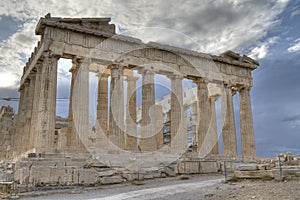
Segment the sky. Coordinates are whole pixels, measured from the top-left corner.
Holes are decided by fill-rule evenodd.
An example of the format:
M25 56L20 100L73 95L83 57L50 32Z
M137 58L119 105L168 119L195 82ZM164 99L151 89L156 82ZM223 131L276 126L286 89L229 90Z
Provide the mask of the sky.
M92 1L70 0L65 1L51 0L46 1L38 0L1 0L0 5L0 98L9 97L18 97L18 87L23 68L34 47L39 39L34 33L35 27L39 19L50 12L52 16L61 17L112 17L112 23L116 24L117 33L142 39L144 42L153 41L211 54L219 54L227 50L232 50L241 54L247 55L259 61L260 65L253 73L253 87L251 91L251 96L257 151L257 155L263 157L275 157L281 152L291 152L295 154L300 154L300 28L300 0L270 0L266 1L256 0L213 0L191 1L187 0L141 1L136 0L122 1L112 0ZM69 83L70 75L67 70L70 65L69 61L60 60L58 82L62 87L58 92L58 115L67 115L62 108L66 107L64 102L69 94L65 92ZM10 105L17 109L18 102L0 100L0 105ZM234 95L234 100L236 117L238 117L238 96ZM237 128L239 128L239 123L237 119Z

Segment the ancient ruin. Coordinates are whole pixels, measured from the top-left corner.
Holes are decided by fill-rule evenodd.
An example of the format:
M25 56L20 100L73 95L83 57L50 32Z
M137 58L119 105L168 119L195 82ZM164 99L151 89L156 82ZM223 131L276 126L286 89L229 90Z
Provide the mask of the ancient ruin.
M250 94L252 83L251 72L259 66L258 62L248 57L229 51L216 56L152 42L144 43L138 39L116 34L115 25L110 23L110 18L58 18L48 15L38 21L35 31L41 38L24 68L20 84L20 100L18 114L15 119L16 129L12 136L10 147L5 156L1 154L5 160L16 163L16 179L19 183L36 185L47 184L76 184L78 179L80 183L92 184L98 182L102 184L122 182L124 179L133 180L135 175L131 170L142 170L130 167L134 159L143 161L142 171L146 177L150 178L181 173L195 173L216 172L222 170L222 159L255 159L256 153ZM60 58L72 59L72 75L69 110L67 125L57 126L56 113L57 63ZM89 72L98 76L97 110L96 124L91 126L89 122ZM155 74L163 75L171 80L170 94L157 102L155 98ZM239 93L240 105L240 120L242 144L242 155L238 156L234 110L232 97ZM222 156L220 153L215 102L220 99L222 103ZM142 78L142 85L141 89L142 101L141 105L137 106L137 72ZM192 81L197 86L189 89L183 88L183 79ZM161 164L166 158L173 167L158 165L148 157L157 159ZM190 114L185 114L188 109ZM187 139L190 133L191 139ZM183 157L190 160L182 160Z

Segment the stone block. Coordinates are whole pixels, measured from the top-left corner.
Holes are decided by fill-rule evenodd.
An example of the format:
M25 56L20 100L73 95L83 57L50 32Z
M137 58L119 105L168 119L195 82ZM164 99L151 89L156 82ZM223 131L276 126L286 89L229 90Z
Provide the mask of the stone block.
M140 181L141 177L141 176L136 173L123 173L122 176L124 178L128 181L138 180L139 179Z
M41 185L48 184L50 179L51 172L51 168L50 167L42 166L32 166L30 172L29 182L35 185Z
M258 169L257 165L255 164L243 164L239 166L238 165L237 170L242 171L254 171Z
M201 161L199 162L200 166L200 171L198 172L203 173L217 173L219 171L219 167L217 163L217 162Z
M170 169L172 168L166 167L161 171L167 175L167 176L172 177L176 176L176 172L175 174L174 170Z
M73 184L73 171L74 169L70 167L54 167L49 171L51 171L51 175L50 178L49 183L53 184L64 185L69 185Z
M152 174L154 178L160 178L161 176L161 171L153 171Z
M274 174L272 170L257 170L255 171L234 171L234 176L238 178L249 179L265 179L274 178Z
M0 182L11 181L12 179L12 174L10 173L8 173L4 171L0 171Z
M75 183L78 183L79 180L79 184L94 184L99 182L98 173L98 172L92 169L75 169L73 179Z
M110 169L106 170L108 169L101 171L96 170L98 171L98 176L101 177L111 176L117 174L118 172L117 171L112 169Z
M194 174L199 173L199 162L182 162L177 165L177 166L179 174Z
M124 181L122 177L123 176L118 175L114 175L116 176L104 177L100 178L100 183L105 185L106 184L113 184L122 183Z

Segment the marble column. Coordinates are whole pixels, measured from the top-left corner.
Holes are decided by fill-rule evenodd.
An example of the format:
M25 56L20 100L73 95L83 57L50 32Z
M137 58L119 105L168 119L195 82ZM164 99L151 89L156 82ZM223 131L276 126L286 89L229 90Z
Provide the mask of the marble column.
M172 149L178 142L174 143L173 139L176 137L184 139L180 142L187 144L187 138L183 137L188 135L186 134L188 133L184 133L179 130L180 126L185 126L184 122L183 124L184 119L183 100L182 81L183 77L178 75L172 75L170 76L171 82L171 107L170 111L171 111L170 115L171 121L170 129L171 133L171 145Z
M195 102L190 105L191 109L191 128L192 144L192 148L193 146L192 150L195 151L196 151L197 139L198 122L198 109L197 102Z
M36 145L36 149L38 153L50 152L53 151L54 143L55 129L56 107L56 99L57 77L57 65L58 57L48 54L50 53L45 53L44 58L42 65L41 89L39 97L39 105L38 103L39 110L38 115L37 132L38 132Z
M125 125L126 127L125 144L127 150L136 151L137 149L137 143L136 132L137 126L136 122L137 118L136 105L136 82L138 78L133 76L133 75L132 71L131 74L127 76L127 93L126 112L126 118Z
M73 134L72 132L73 137L69 143L72 147L72 151L81 152L86 152L85 146L88 142L88 135L91 130L89 127L89 63L83 58L74 60L76 65L76 72L72 76L73 81L73 86L71 90L72 94L71 99L72 97L71 106L71 111L73 115L72 119L73 121Z
M223 123L222 132L223 150L223 154L227 156L237 156L237 152L236 133L235 120L234 115L234 111L232 95L232 86L225 84L224 93L222 97L222 115L223 115L222 119L225 120L221 123Z
M197 85L197 91L198 105L199 111L197 136L197 148L198 152L202 158L203 157L206 156L209 152L211 148L206 142L205 144L205 140L207 140L210 120L210 105L208 93L207 81L202 78L200 78L194 81Z
M73 58L72 61L72 66L69 71L72 75L70 89L70 95L68 119L68 129L66 135L66 146L68 150L75 151L79 151L83 149L84 148L74 123L73 115L73 97L76 95L89 95L87 94L75 94L74 96L74 86L77 76L81 61L77 58ZM87 73L82 72L85 73L85 78L89 78L88 77ZM89 83L85 81L85 87L84 85L85 89L87 84ZM84 111L85 114L88 111ZM82 114L84 113L80 113L80 115ZM77 106L74 105L76 108ZM80 81L79 78L78 81ZM79 84L78 85L80 88ZM81 91L84 92L86 91ZM84 108L87 109L89 108Z
M249 157L255 157L256 155L256 150L254 132L253 123L252 112L250 94L250 87L244 87L246 88L242 88L239 92L240 98L240 125L241 129L242 149L242 156Z
M110 141L117 147L121 149L124 149L125 145L124 128L124 83L123 70L123 66L114 64L109 67L111 71L110 97L110 115L109 113L110 118L109 137Z
M219 154L218 143L218 137L217 122L216 115L215 102L218 98L218 96L212 96L208 99L210 99L210 114L211 117L210 122L210 126L209 131L212 148L210 153L214 155L215 155Z
M144 70L143 72L142 85L142 112L141 127L139 133L140 140L139 141L139 146L142 152L143 151L153 151L157 149L157 145L156 134L151 126L150 109L151 107L155 105L155 93L154 76L154 72L149 70Z
M32 142L30 136L31 123L33 106L34 94L35 85L36 77L36 72L31 72L28 77L29 81L28 90L26 100L26 106L25 119L25 123L23 135L24 136L22 140L23 140L22 151L24 153L27 155L31 145L29 144Z
M40 63L38 63L35 68L36 73L35 77L35 85L33 97L33 104L31 121L30 126L30 139L29 152L34 153L36 152L35 148L37 144L36 145L37 129L38 115L39 109L39 105L38 107L39 102L39 98L41 91L41 84L42 68L42 64Z
M18 111L17 122L16 141L15 145L16 149L15 151L14 158L19 158L22 156L23 152L23 148L24 142L23 140L25 136L24 135L24 127L26 123L26 112L28 93L29 82L30 81L26 80L25 81L21 87L20 89L20 93L21 93Z
M108 80L109 74L105 73L100 73L102 74L98 74L98 89L97 108L97 120L99 127L103 133L103 134L107 135L108 133Z

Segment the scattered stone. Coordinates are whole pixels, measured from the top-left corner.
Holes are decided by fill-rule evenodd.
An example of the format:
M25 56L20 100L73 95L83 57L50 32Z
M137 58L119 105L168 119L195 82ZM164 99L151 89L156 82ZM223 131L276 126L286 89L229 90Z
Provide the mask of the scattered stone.
M242 171L254 171L258 169L257 165L255 164L244 164L239 166L238 165L237 170Z
M208 194L204 195L204 197L213 197L215 195L213 194Z
M181 180L188 180L189 178L189 176L185 175L180 175L179 178Z
M162 172L164 172L167 176L171 177L175 177L176 175L174 171L175 170L170 169L169 167L165 167Z
M113 184L122 183L124 181L122 177L119 175L114 175L116 176L104 177L100 178L100 183L104 185L107 184Z
M98 176L100 177L111 176L117 174L117 171L115 170L110 169L108 170L98 172Z

